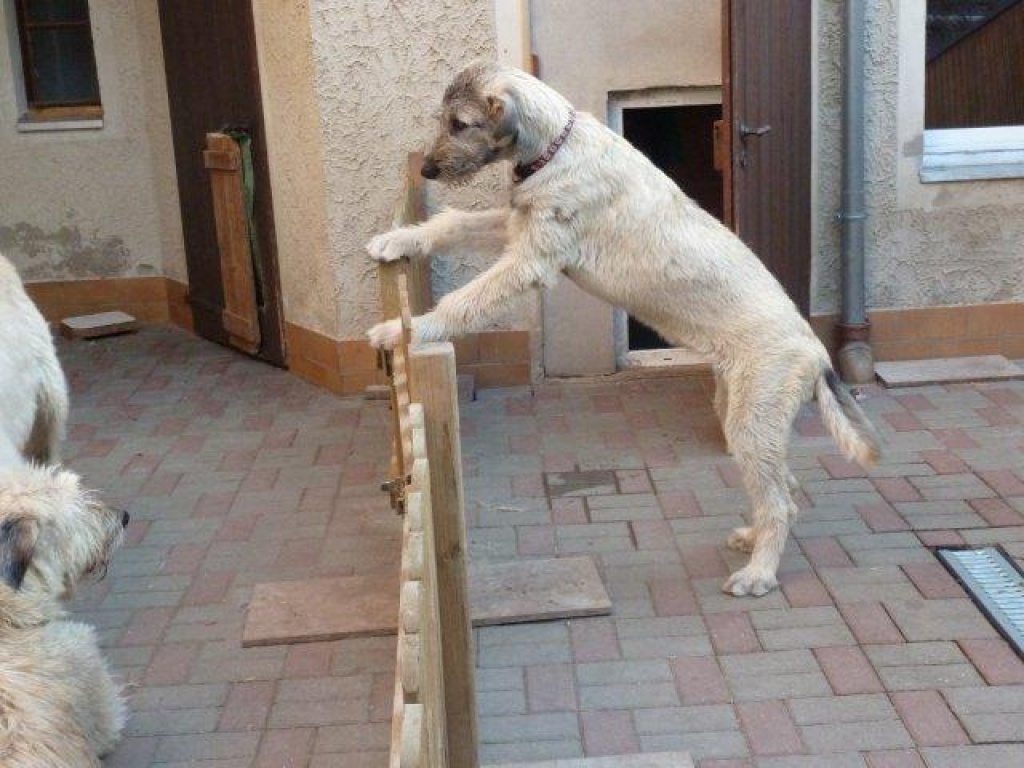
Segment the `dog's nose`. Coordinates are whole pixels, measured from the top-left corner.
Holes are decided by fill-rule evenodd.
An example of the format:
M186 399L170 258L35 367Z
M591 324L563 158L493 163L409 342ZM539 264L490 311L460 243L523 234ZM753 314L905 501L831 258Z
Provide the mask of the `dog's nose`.
M121 520L123 528L127 526L130 520L130 516L129 512L125 510L126 511L122 511L122 520Z
M432 159L428 157L424 161L421 168L421 175L427 179L436 179L439 175L440 170L436 162Z

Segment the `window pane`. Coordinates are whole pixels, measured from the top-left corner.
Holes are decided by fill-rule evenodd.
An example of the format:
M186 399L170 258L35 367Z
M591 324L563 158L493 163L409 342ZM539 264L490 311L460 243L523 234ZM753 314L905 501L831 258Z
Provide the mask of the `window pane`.
M30 97L34 106L42 104L58 105L65 104L99 104L99 92L90 31L87 27L67 27L63 28L39 29L30 30L33 70L33 92Z
M28 21L33 23L44 22L88 21L88 0L24 0L24 6Z
M1024 124L1024 2L1020 0L927 0L926 129L1009 126Z

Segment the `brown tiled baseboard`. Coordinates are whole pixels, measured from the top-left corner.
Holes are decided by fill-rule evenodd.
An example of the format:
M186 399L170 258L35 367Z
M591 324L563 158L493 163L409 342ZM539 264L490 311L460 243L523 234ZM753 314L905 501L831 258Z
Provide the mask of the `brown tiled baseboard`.
M290 323L285 323L289 369L299 376L340 394L359 394L369 386L387 382L378 369L376 352L363 340L347 340L335 341L321 334ZM458 372L474 374L477 388L499 387L529 384L531 375L529 333L525 331L497 331L475 334L455 342Z
M194 322L191 308L187 301L188 285L171 279L167 277L167 297L169 321L173 324L194 333Z
M1024 302L909 309L869 310L871 326L870 339L876 361L921 359L989 354L1000 354L1010 359L1024 359ZM837 348L835 327L837 315L819 315L811 318L812 327L834 356Z
M163 323L169 321L168 280L164 276L110 279L95 279L28 283L25 289L48 321L56 322L66 317L116 310L127 312L143 323Z
M989 354L1001 354L1011 359L1024 359L1024 302L870 311L872 345L878 361ZM192 313L186 300L188 285L161 276L28 283L26 289L49 322L71 316L116 310L125 311L144 323L171 323L193 331ZM374 352L363 340L337 340L286 321L285 326L288 366L296 375L340 394L361 394L369 385L385 383ZM526 385L531 381L530 333L526 331L493 331L473 335L455 342L458 372L473 374L478 388ZM835 315L812 316L811 325L834 356L836 350Z

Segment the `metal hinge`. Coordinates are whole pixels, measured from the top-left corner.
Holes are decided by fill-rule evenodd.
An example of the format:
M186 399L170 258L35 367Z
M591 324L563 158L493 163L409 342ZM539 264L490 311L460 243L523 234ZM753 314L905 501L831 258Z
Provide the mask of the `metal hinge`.
M381 484L381 490L388 493L391 507L397 514L402 515L405 513L406 493L408 487L411 482L411 477L398 477L386 481Z

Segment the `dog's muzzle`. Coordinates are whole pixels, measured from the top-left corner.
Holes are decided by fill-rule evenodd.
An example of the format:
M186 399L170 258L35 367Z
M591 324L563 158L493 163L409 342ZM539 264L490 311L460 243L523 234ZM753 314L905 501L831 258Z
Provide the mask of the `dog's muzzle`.
M122 528L126 528L130 520L130 513L126 510L122 510L122 515L121 520Z

